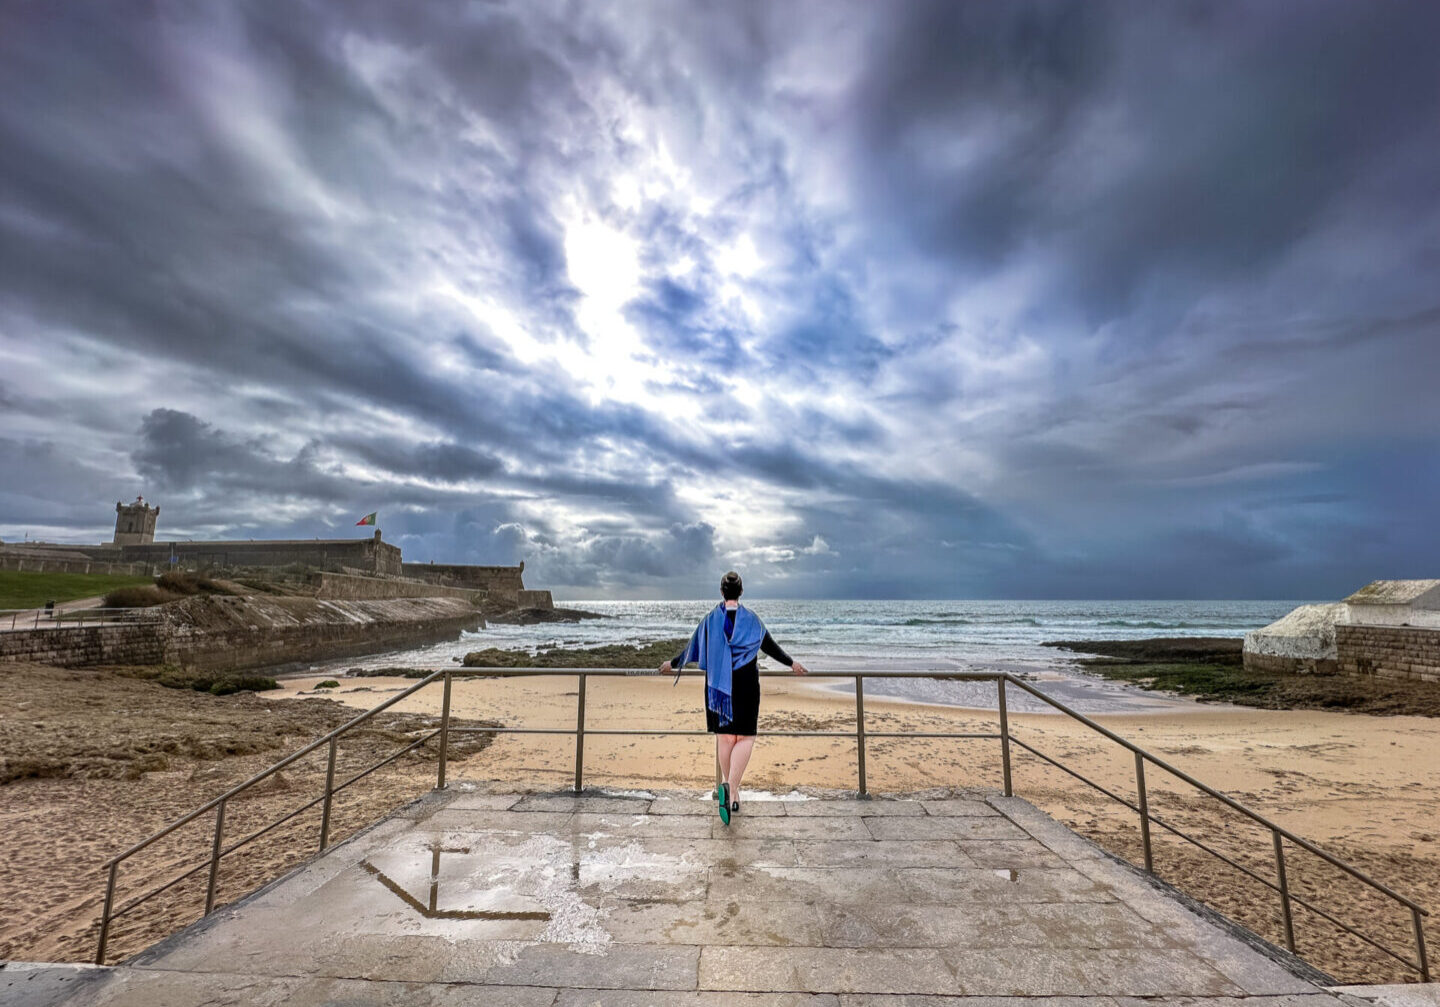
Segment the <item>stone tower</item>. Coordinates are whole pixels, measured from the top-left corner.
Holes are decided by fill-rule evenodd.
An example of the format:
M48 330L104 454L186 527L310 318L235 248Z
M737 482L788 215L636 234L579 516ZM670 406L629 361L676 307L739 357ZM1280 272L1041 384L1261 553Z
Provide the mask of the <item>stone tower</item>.
M147 505L141 496L132 504L116 503L117 517L113 545L128 545L147 544L154 541L156 522L160 508Z

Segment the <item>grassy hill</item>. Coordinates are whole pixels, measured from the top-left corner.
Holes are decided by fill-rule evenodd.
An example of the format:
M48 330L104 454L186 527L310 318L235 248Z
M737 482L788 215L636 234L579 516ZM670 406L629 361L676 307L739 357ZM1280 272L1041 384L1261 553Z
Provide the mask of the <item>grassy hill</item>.
M0 570L0 609L10 609L39 607L51 600L58 602L103 595L116 588L153 583L153 578L148 576L22 572Z

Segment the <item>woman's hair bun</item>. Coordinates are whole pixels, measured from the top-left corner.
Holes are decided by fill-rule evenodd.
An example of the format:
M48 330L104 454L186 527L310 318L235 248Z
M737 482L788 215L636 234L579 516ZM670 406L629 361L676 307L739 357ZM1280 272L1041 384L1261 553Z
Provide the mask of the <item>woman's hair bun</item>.
M740 575L734 571L728 571L722 578L720 583L721 593L724 600L735 600L739 598L744 590Z

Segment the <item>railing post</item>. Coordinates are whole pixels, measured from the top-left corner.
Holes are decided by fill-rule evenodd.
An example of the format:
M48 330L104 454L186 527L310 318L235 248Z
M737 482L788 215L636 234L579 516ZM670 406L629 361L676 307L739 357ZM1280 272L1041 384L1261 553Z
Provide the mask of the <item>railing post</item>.
M1135 767L1145 871L1153 874L1153 858L1150 827L1150 819L1148 811L1148 795L1145 781L1144 758L1140 751L1135 751Z
M1412 918L1418 955L1418 962L1422 982L1429 983L1431 979L1423 930L1422 915L1418 909L1411 907Z
M448 758L448 735L450 716L452 681L452 675L448 670L444 676L438 764L436 789L444 789L446 785L446 778Z
M1283 842L1279 831L1272 828L1272 835L1276 861L1277 878L1281 902L1283 926L1287 948L1291 953L1295 953L1292 914L1283 849Z
M583 786L583 763L586 687L588 676L582 672L578 676L576 740L574 792L581 793Z
M226 800L222 799L217 806L216 818L212 848L212 854L209 873L206 898L205 915L209 915L213 911L217 882L218 871L223 840L226 805Z
M110 865L99 934L96 960L96 964L103 966L105 962L105 955L111 918L111 914L119 864L118 860Z
M328 840L331 816L337 749L337 739L333 737L329 740L326 777L319 848L321 852L325 851L328 845Z
M862 797L867 795L866 766L866 744L864 720L864 705L863 676L856 674L855 679L857 760L859 793Z
M1008 726L1008 719L1006 685L1008 676L1002 675L998 680L998 706L1000 725L1002 752L1002 765L1003 787L1004 796L1009 797L1013 796L1011 765L1010 736Z

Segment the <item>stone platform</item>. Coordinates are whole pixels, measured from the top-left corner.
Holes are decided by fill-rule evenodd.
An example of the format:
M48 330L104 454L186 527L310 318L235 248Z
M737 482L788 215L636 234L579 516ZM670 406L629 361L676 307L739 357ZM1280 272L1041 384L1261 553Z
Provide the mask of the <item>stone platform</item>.
M317 1004L654 1005L834 1005L838 1007L971 1003L975 1007L1022 1006L1027 996L1065 1007L1137 1007L1128 998L1182 999L1281 998L1257 1003L1330 1007L1342 1002L1298 963L1189 908L1163 886L1115 860L1020 799L984 795L947 800L825 799L747 802L731 827L718 821L713 802L693 793L653 797L501 795L457 788L431 795L267 888L211 916L119 967L11 978L0 1001L108 1005Z

